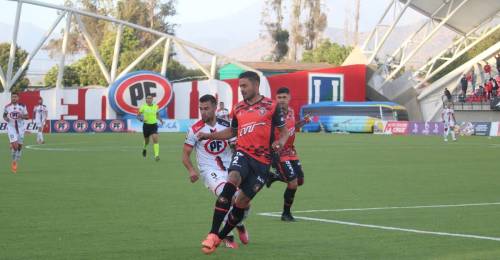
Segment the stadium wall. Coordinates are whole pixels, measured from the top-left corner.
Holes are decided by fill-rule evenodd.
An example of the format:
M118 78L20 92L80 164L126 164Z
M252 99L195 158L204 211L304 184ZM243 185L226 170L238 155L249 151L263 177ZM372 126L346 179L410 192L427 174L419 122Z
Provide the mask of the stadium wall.
M455 111L456 120L460 122L465 121L477 121L490 122L494 122L500 120L500 112L498 111Z
M289 87L293 98L291 106L297 111L304 105L314 102L329 100L336 98L342 101L365 101L365 77L366 69L364 65L353 65L341 67L292 73L273 76L261 80L261 93L266 96L274 98L274 94L279 87ZM33 109L40 97L42 97L49 110L49 120L104 120L123 119L123 115L112 106L110 97L109 88L94 86L89 86L82 88L48 89L24 92L20 93L20 102L26 105L31 119ZM238 79L220 81L216 80L211 80L184 82L171 84L173 96L166 108L164 117L172 119L199 119L198 106L198 98L205 94L214 94L230 108L242 98L238 90ZM2 109L10 100L10 93L0 93L0 105ZM137 106L143 103L145 97L138 100ZM332 88L337 87L339 93L335 94ZM312 73L316 77L310 77Z
M422 135L426 136L439 135L444 135L444 124L441 122L426 122L404 121L382 121L380 120L375 123L374 134L399 135ZM464 121L456 125L455 132L463 136L500 136L500 122L470 122Z

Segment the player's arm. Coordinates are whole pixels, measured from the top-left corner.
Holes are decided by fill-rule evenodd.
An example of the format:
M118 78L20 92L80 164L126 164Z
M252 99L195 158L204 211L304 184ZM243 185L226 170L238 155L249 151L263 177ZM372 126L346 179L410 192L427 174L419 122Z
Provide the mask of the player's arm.
M192 146L188 144L184 144L183 151L183 156L182 160L184 165L188 171L191 183L192 182L193 183L197 181L199 177L198 178L199 174L198 173L192 164L190 156L193 150L193 146Z
M44 109L42 115L42 121L44 122L48 117L48 110Z
M7 122L9 122L8 114L7 111L4 110L3 115L3 119Z
M297 122L296 121L295 128L297 129L303 127L303 126L311 121L310 117L312 116L309 114L307 114L303 117L305 118L301 120Z
M273 148L274 149L278 151L282 149L284 146L286 142L289 137L289 133L288 129L284 126L277 128L279 132L279 139L274 142L272 146Z
M136 117L139 121L143 122L144 120L143 111L144 113L143 107L142 105L139 109L137 114Z
M279 136L278 140L275 140L272 145L272 148L277 151L281 150L284 146L289 136L289 132L287 128L286 127L286 123L282 112L280 107L278 105L275 112L273 115L272 123L273 127L276 126L279 132Z
M27 111L26 107L24 107L22 113L23 111L22 118L22 119L27 120L29 119L28 111Z
M203 140L207 139L216 140L227 140L232 138L236 136L237 130L238 129L231 128L227 128L223 130L218 132L209 133L205 133L201 132L197 134L198 140Z
M203 133L201 132L197 134L198 141L199 140L209 139L214 140L227 140L237 136L238 121L237 121L236 117L233 117L233 119L231 123L231 127L229 127L223 130L218 132L208 133Z
M160 116L159 112L157 112L156 115L157 120L159 121L162 126L164 122L163 121Z

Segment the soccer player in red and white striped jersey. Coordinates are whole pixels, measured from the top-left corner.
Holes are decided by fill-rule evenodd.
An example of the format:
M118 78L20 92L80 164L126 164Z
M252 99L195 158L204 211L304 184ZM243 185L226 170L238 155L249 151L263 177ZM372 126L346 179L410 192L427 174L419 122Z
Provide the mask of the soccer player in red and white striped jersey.
M43 104L43 100L40 96L38 105L34 107L33 114L33 120L35 123L37 127L38 132L37 133L37 143L42 144L44 143L43 132L44 127L48 116L48 112L47 107Z
M193 124L188 131L185 141L183 151L183 163L189 173L190 182L195 183L200 175L206 187L217 197L221 194L223 188L227 181L228 175L227 169L231 161L232 153L228 140L198 140L196 134L200 132L210 133L223 131L231 126L229 122L215 116L216 104L217 102L215 97L211 95L203 95L199 101L199 108L202 119ZM248 244L248 232L241 221L237 226L240 241L244 244ZM230 235L224 238L223 243L229 248L239 248L238 244L234 241L234 235ZM190 156L194 149L196 153L197 165L198 171L193 165L191 161Z
M26 107L18 102L19 98L18 94L13 92L11 95L11 103L5 106L3 114L3 118L7 123L7 132L9 140L11 151L12 158L11 169L13 173L16 173L19 160L20 160L22 152L21 153L24 138L25 128L25 124L24 120L28 119L28 113Z

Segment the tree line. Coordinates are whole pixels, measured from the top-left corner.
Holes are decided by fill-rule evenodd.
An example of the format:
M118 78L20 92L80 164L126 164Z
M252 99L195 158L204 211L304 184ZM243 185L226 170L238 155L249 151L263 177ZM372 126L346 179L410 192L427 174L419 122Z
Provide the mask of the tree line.
M273 42L274 47L271 56L271 60L276 61L290 60L297 61L299 50L303 49L302 62L326 62L336 65L340 65L350 52L351 48L333 43L321 37L327 25L327 17L325 13L323 0L293 0L289 3L283 0L266 0L262 14L261 21ZM102 15L113 17L169 34L175 35L177 24L171 22L171 18L177 14L176 6L178 0L67 0L65 4ZM64 67L63 86L71 86L108 85L97 62L91 53L76 22L73 20L68 38L67 53L79 58L74 62ZM117 29L115 24L90 17L82 16L82 21L96 46L107 68L111 66ZM117 71L122 71L159 38L155 35L124 26ZM175 59L176 53L171 51L166 78L173 80L204 75L200 70L187 68ZM163 48L156 48L148 57L137 65L134 69L160 71L163 57ZM56 58L61 56L62 36L62 31L59 37L51 39L43 48L51 58ZM9 43L2 43L0 47L0 60L3 71L7 71L7 66L10 47ZM44 85L49 86L55 86L58 72L58 65L49 69L44 78ZM26 51L18 47L16 53L14 65L14 72L19 68L28 55ZM29 66L14 85L13 90L26 88L30 83L26 76ZM287 30L284 24L285 6L291 3L290 23ZM0 92L4 88L0 82Z
M272 53L270 54L269 59L276 62L287 60L294 61L299 61L299 51L304 50L301 61L306 62L326 62L335 65L340 65L347 57L351 51L352 47L340 45L332 42L328 39L324 39L323 35L328 23L325 9L324 0L266 0L262 14L261 22L265 28L268 35L273 45ZM290 17L288 26L285 26L284 21L286 6L290 6Z

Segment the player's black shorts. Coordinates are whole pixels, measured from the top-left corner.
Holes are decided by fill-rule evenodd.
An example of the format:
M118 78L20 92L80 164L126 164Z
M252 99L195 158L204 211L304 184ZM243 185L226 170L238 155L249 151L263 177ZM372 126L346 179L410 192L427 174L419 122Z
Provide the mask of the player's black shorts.
M290 182L298 178L303 179L304 178L304 174L299 160L287 160L289 161L279 162L273 161L273 166L277 171L277 173L281 175L286 182Z
M239 171L242 181L239 187L244 194L250 198L254 197L266 183L268 177L268 173L270 166L269 164L265 164L258 161L253 158L245 153L237 151L234 155L230 166L228 170L229 172L234 171Z
M148 124L144 123L143 126L143 135L146 139L147 138L153 134L157 134L158 132L158 125L156 124Z

